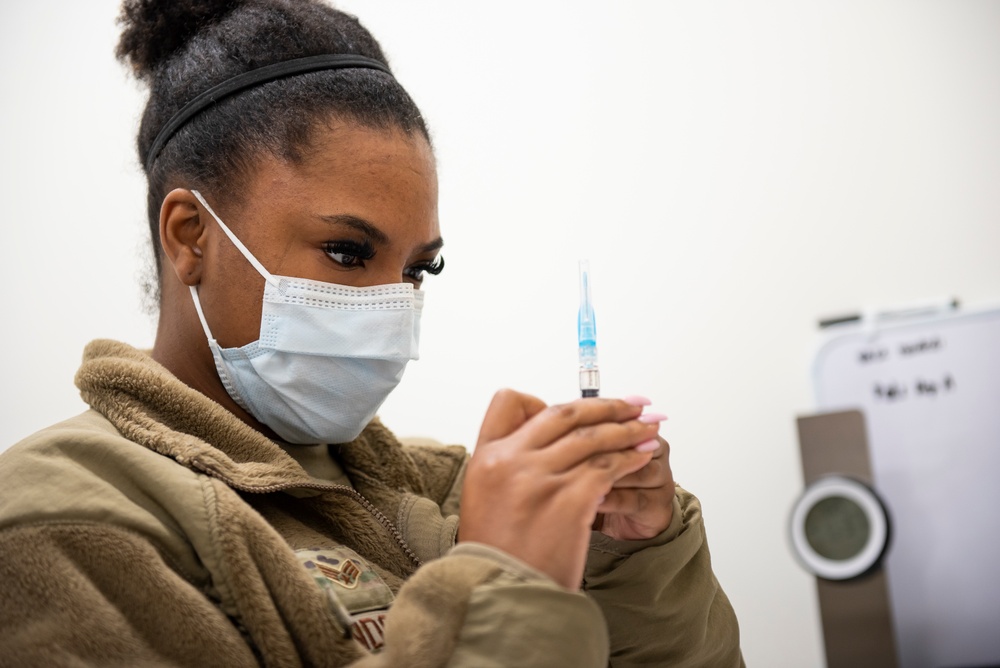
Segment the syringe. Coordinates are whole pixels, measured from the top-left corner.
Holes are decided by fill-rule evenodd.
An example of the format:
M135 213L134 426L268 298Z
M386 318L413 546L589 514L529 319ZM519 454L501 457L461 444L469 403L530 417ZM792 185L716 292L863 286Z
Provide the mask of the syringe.
M580 305L578 313L579 380L582 397L597 397L599 393L600 381L597 361L596 330L595 318L591 300L591 296L589 276L589 262L582 259L579 264L580 282Z

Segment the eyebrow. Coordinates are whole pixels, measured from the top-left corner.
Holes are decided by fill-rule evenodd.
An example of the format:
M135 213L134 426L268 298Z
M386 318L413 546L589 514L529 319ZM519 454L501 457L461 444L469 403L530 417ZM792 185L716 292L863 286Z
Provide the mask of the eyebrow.
M423 245L417 249L417 253L420 254L427 253L438 250L443 247L444 243L442 236L428 243Z
M365 235L375 243L383 246L388 245L390 241L387 235L373 224L361 218L347 214L338 214L334 215L319 215L320 219L330 224L347 226ZM441 249L445 243L440 235L437 239L421 246L417 250L418 254L427 253Z
M355 216L344 214L336 215L320 215L319 218L325 222L335 225L341 225L349 227L364 234L371 240L380 245L389 245L389 239L387 235L377 227L371 223Z

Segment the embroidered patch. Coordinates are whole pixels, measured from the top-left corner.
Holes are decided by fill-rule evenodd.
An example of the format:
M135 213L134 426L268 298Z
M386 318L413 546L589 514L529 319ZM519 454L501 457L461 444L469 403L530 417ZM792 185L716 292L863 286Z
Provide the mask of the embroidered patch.
M383 649L385 642L384 632L386 615L383 611L353 616L352 633L353 638L371 651L377 651Z
M363 558L351 549L340 546L333 548L300 550L295 553L300 562L312 576L314 580L326 593L334 614L347 633L347 628L355 639L371 651L378 651L384 644L384 626L385 614L393 600L392 592L382 579Z
M346 559L338 564L324 563L323 561L317 560L314 564L317 569L331 581L348 589L353 589L357 587L362 571L358 564L352 559ZM308 562L305 567L309 568Z

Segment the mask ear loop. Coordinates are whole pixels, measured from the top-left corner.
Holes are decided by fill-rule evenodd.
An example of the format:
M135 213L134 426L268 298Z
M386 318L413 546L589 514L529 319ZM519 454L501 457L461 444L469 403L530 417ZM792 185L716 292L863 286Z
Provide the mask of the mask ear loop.
M279 280L272 275L255 257L218 216L211 207L197 190L190 191L211 215L236 247L250 263L264 278L269 283L276 287L279 285Z
M267 282L277 287L279 282L256 258L217 215L200 193L196 190L190 191L215 220L236 247L247 260L264 278ZM206 336L210 343L216 343L203 312L198 293L197 286L191 285L189 287L196 310Z
M197 286L191 285L189 288L196 311L206 336L210 343L214 343L215 341L203 312L203 311L198 294Z

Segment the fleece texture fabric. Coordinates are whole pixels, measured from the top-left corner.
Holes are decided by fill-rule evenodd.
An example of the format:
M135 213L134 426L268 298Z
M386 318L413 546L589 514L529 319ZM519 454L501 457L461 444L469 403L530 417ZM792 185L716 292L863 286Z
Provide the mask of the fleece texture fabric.
M76 380L90 411L29 437L0 455L0 665L287 666L742 666L736 617L712 570L698 501L678 487L671 527L651 541L622 542L594 533L582 592L569 591L513 557L485 544L455 543L465 449L428 443L402 444L376 419L352 443L327 447L329 476L313 475L288 453L289 446L271 441L203 395L184 385L145 353L120 343L99 339L88 346Z

